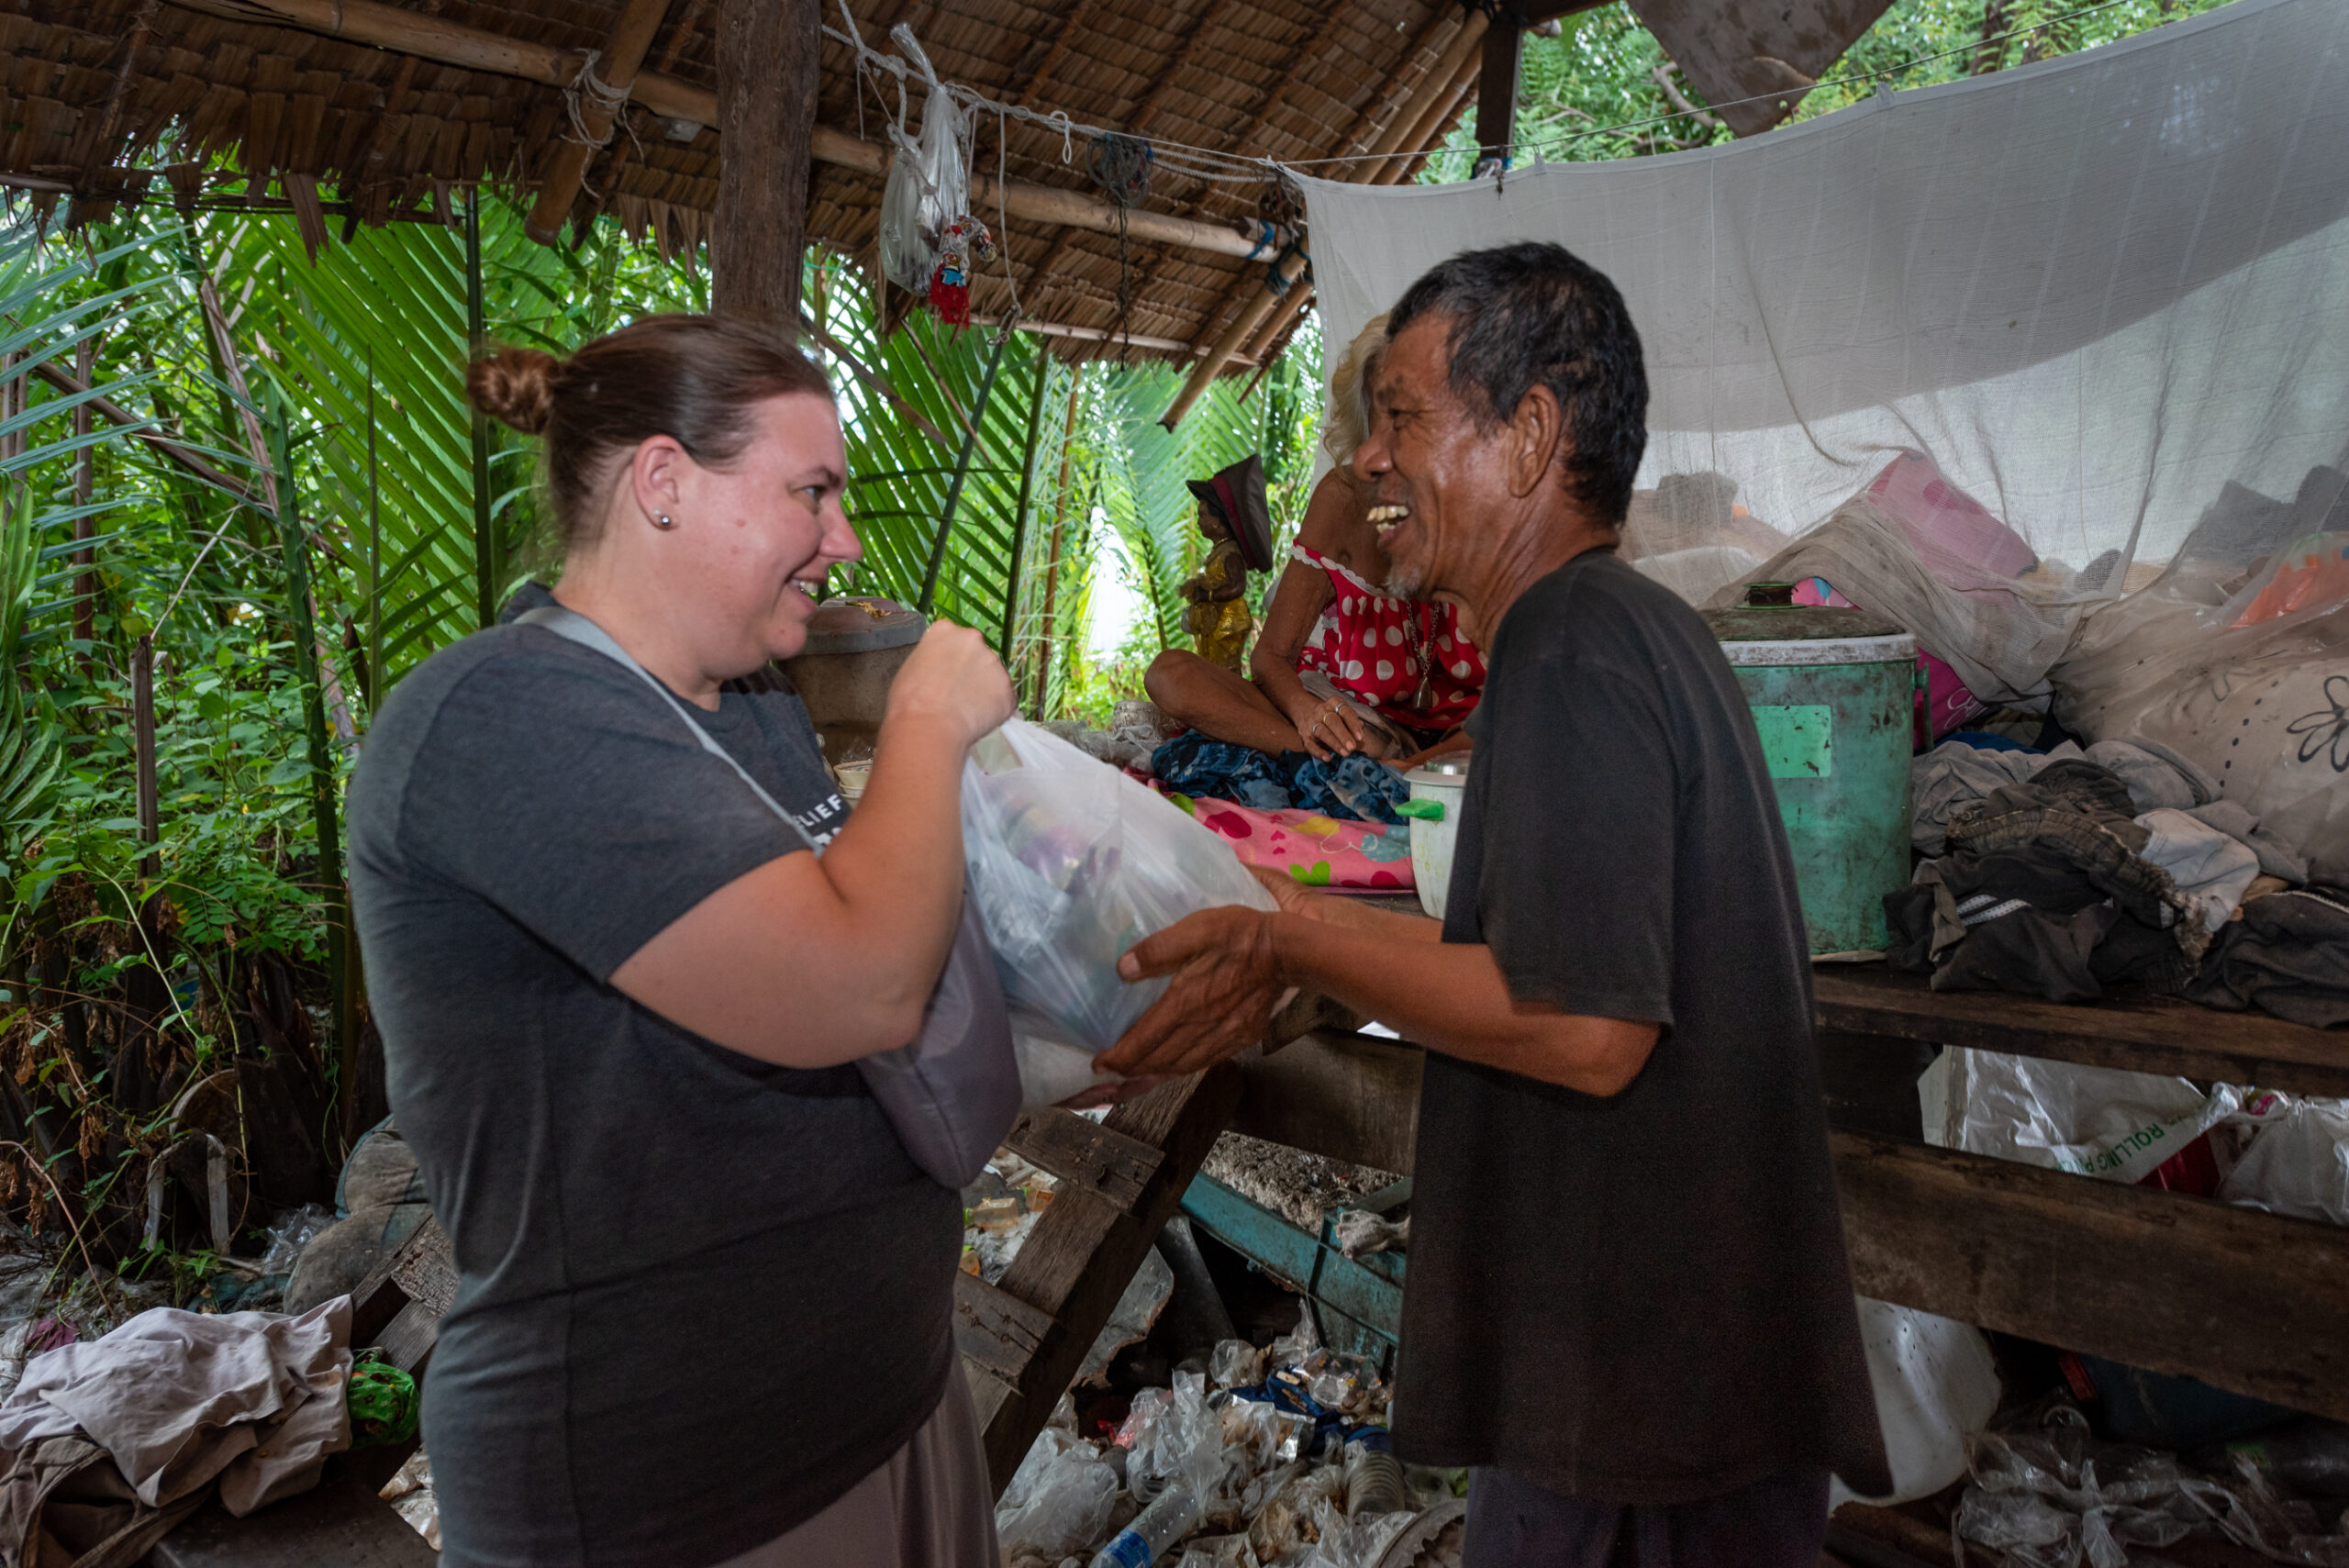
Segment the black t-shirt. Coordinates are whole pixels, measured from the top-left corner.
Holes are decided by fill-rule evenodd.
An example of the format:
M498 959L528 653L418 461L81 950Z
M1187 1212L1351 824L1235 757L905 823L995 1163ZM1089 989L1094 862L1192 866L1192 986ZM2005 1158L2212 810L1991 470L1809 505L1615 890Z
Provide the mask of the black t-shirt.
M1644 1070L1620 1095L1599 1098L1431 1051L1418 1126L1413 1240L1396 1395L1397 1451L1431 1465L1500 1465L1561 1491L1622 1503L1665 1504L1720 1494L1788 1468L1828 1468L1867 1496L1889 1490L1847 1268L1816 1061L1806 940L1788 851L1750 714L1720 647L1694 610L1601 549L1583 554L1534 584L1508 611L1489 645L1443 940L1488 944L1514 997L1579 1015L1658 1022L1664 1029Z
M406 675L378 717L351 792L352 879L370 995L386 1048L391 1103L461 1264L462 1287L440 1328L423 1402L450 1568L537 1564L696 1568L750 1551L814 1515L900 1448L936 1406L952 1365L952 1287L961 1237L959 1198L915 1168L852 1065L807 1073L774 1067L721 1048L639 1006L607 984L617 966L709 893L801 843L633 673L544 628L507 625L464 639ZM700 722L820 841L844 817L796 697L729 695Z

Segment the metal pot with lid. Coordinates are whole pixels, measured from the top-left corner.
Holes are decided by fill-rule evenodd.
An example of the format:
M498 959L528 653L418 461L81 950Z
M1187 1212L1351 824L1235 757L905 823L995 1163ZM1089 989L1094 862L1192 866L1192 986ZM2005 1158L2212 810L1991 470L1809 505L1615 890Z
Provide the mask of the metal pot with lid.
M827 760L836 765L851 757L868 755L885 709L888 687L928 627L927 617L917 611L877 595L850 595L827 598L812 613L803 651L780 664L806 705L823 744Z

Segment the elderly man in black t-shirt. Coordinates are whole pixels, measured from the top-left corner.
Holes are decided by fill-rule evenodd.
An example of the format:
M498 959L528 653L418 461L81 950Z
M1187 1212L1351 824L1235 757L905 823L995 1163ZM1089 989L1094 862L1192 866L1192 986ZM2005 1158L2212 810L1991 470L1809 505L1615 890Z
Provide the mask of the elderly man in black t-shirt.
M1374 478L1393 586L1459 604L1489 663L1443 924L1284 888L1282 913L1212 909L1140 944L1123 962L1127 977L1173 973L1169 993L1103 1061L1120 1072L1192 1072L1255 1042L1286 986L1319 988L1429 1048L1418 1129L1413 1249L1396 1392L1397 1451L1422 1463L1471 1466L1469 1568L1518 1563L1813 1568L1823 1539L1830 1473L1869 1496L1890 1489L1852 1299L1815 1060L1806 942L1790 860L1750 715L1730 668L1700 617L1613 553L1644 442L1646 384L1638 339L1613 284L1559 246L1528 243L1457 256L1418 281L1396 307L1358 471Z

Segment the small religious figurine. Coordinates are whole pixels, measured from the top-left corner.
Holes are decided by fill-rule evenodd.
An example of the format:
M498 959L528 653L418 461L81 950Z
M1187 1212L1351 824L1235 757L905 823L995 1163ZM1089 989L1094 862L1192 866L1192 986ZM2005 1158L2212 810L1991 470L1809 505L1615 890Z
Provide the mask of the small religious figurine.
M1268 571L1271 566L1271 531L1265 483L1259 455L1252 454L1206 480L1191 480L1186 484L1199 502L1198 527L1212 547L1200 573L1184 582L1179 590L1189 605L1186 619L1196 651L1208 662L1244 675L1247 646L1255 623L1244 596L1248 573Z

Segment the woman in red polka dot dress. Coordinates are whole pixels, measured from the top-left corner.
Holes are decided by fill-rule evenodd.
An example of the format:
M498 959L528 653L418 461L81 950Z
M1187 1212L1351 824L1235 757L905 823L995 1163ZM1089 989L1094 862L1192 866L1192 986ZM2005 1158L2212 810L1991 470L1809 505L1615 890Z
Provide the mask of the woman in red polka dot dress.
M1360 751L1403 766L1469 744L1460 728L1479 699L1486 674L1481 654L1457 625L1453 606L1390 596L1382 588L1388 566L1368 516L1369 499L1346 465L1363 436L1362 384L1385 333L1384 317L1372 322L1338 366L1325 424L1324 447L1340 464L1316 485L1289 560L1271 595L1246 679L1183 650L1162 653L1146 673L1146 689L1166 717L1220 740L1272 753L1303 750L1319 760Z

